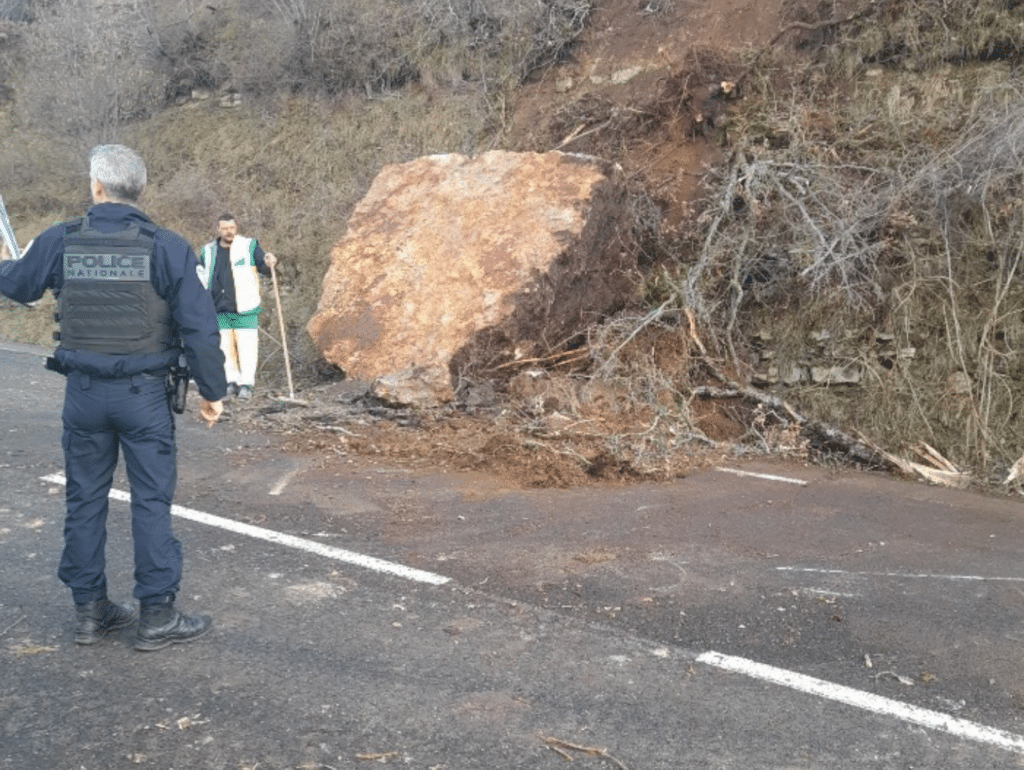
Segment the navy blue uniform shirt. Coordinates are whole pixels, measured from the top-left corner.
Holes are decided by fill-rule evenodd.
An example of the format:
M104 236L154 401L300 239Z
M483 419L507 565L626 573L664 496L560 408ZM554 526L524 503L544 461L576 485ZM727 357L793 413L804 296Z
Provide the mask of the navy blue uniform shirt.
M220 400L227 392L217 319L210 294L203 287L196 273L197 259L188 243L172 231L161 228L156 231L152 261L151 280L158 295L167 302L176 335L182 342L189 367L203 398L210 401ZM65 226L62 222L49 228L36 238L20 260L0 261L0 293L16 301L25 303L36 301L49 289L57 296L63 287L63 254ZM179 351L174 349L158 354L115 355L83 351L71 351L58 348L54 356L62 366L100 377L122 377L143 372L164 369L177 361ZM100 203L91 207L87 213L91 226L103 232L116 232L134 224L153 223L146 215L131 205L116 203Z

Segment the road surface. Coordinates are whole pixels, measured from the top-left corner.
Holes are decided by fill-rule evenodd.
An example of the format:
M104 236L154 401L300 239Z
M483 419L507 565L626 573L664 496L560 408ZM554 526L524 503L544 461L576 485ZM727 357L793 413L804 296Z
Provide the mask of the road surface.
M203 640L153 653L135 653L126 634L87 648L73 644L70 595L54 576L62 542L63 469L59 443L63 378L43 370L40 349L8 344L0 350L0 472L0 768L227 768L236 769L401 767L443 769L534 768L626 768L630 770L850 768L1014 768L1024 766L1024 568L1021 500L930 487L883 476L761 461L710 468L674 482L555 490L511 489L484 475L412 470L324 449L314 455L288 453L281 436L247 432L230 421L206 432L192 419L180 419L176 528L186 553L180 607L213 614L215 630ZM129 599L132 587L126 485L121 469L112 494L108 556L112 598Z

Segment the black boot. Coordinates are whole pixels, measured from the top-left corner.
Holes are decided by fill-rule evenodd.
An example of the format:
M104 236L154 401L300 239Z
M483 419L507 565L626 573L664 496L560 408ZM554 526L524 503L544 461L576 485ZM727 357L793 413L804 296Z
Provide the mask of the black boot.
M108 632L124 628L134 624L136 620L136 616L132 610L125 606L113 603L108 598L104 597L82 604L76 605L76 625L74 639L77 644L88 645L96 643L106 636Z
M170 645L189 642L199 638L207 633L212 625L212 618L206 615L190 616L184 615L175 609L173 603L162 603L142 607L134 648L141 651L149 651L161 649Z

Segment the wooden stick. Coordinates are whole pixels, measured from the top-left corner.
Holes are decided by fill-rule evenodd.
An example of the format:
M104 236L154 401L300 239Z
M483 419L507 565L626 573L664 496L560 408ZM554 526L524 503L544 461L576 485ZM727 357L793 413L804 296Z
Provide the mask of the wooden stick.
M610 754L605 748L601 748L584 746L552 737L546 737L545 742L549 748L557 752L569 761L572 761L572 757L562 750L567 749L580 752L590 756L600 757L609 760L621 770L629 770L625 764Z
M286 334L275 268L272 264L270 268L273 288L276 304L281 336L281 342L283 350L289 393L289 397L293 399L295 398L288 351L286 338Z
M553 365L560 365L581 360L591 354L588 348L584 348L580 350L573 350L556 353L546 357L523 359L518 359L493 367L490 371L496 371L518 365L522 365L536 363L545 363L554 361L559 358L564 359Z
M924 450L923 454L941 469L953 473L960 473L960 469L957 467L934 448L925 442L921 440L920 445Z

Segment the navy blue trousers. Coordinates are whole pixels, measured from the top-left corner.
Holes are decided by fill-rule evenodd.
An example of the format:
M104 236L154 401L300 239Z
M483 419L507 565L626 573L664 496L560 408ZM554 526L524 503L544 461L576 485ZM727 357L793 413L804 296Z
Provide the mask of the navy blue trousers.
M57 576L71 589L76 605L106 595L105 555L108 497L119 455L122 449L129 483L135 571L134 596L144 604L165 601L177 592L182 570L181 544L173 535L170 508L176 484L176 451L173 419L163 378L142 375L116 379L96 378L74 371L68 374L63 412L63 445L67 483L66 496L65 544Z

